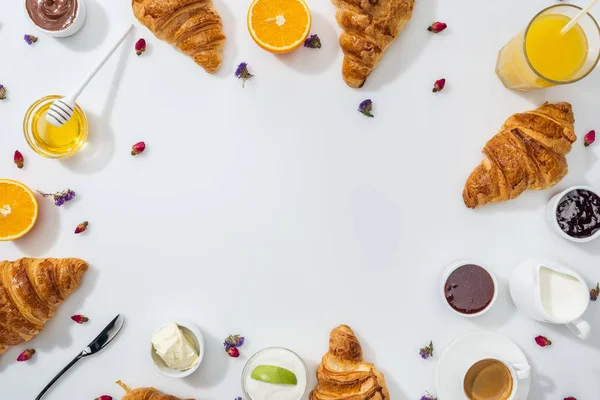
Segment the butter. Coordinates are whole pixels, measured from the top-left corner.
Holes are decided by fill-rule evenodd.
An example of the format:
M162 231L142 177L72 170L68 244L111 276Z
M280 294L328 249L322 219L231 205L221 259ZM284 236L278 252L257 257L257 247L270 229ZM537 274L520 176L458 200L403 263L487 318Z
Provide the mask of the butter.
M184 334L177 324L172 323L157 331L152 337L152 343L156 352L165 363L171 368L183 371L195 366L199 361L199 355L191 341Z

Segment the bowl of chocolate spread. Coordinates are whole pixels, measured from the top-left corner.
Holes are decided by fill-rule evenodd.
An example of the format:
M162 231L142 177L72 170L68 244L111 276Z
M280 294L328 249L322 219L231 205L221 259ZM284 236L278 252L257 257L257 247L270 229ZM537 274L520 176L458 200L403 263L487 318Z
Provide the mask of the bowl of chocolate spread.
M600 236L600 197L597 191L588 186L574 186L560 193L552 198L548 204L546 212L547 220L551 228L560 236L568 240L579 243L584 243L595 239Z
M58 37L64 37L72 35L81 29L85 21L86 13L85 0L24 0L25 8L27 14L34 26L43 32L51 36Z
M469 261L462 261L453 263L445 269L442 275L440 291L446 304L454 313L467 318L477 317L485 313L492 307L496 300L498 295L498 285L494 274L480 263Z

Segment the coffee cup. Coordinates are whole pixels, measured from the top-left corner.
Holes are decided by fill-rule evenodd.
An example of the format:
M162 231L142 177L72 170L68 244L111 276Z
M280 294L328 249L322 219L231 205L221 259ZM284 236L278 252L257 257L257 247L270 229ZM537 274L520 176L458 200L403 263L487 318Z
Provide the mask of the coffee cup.
M463 383L464 392L468 400L514 400L518 391L519 381L530 378L531 368L528 364L512 364L501 360L489 358L478 361L471 366L466 372L464 376Z

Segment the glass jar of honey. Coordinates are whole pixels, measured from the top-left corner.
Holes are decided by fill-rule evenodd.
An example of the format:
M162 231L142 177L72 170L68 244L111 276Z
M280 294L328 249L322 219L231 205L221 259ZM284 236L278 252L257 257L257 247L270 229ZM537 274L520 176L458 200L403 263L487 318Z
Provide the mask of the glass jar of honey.
M88 138L89 130L88 120L83 110L77 104L70 120L60 127L55 127L46 121L46 114L52 103L57 99L62 98L62 96L56 95L49 95L38 100L30 106L25 115L23 123L23 128L25 137L30 147L37 153L45 157L52 158L64 158L72 155L79 151L85 144Z

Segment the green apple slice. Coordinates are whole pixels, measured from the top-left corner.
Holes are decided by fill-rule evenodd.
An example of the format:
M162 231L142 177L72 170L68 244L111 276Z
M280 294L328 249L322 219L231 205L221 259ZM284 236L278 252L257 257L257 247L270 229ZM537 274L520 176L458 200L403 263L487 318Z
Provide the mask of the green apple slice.
M276 366L270 365L261 365L256 367L252 373L250 378L260 381L273 384L297 385L297 379L296 375L292 372L284 368Z

